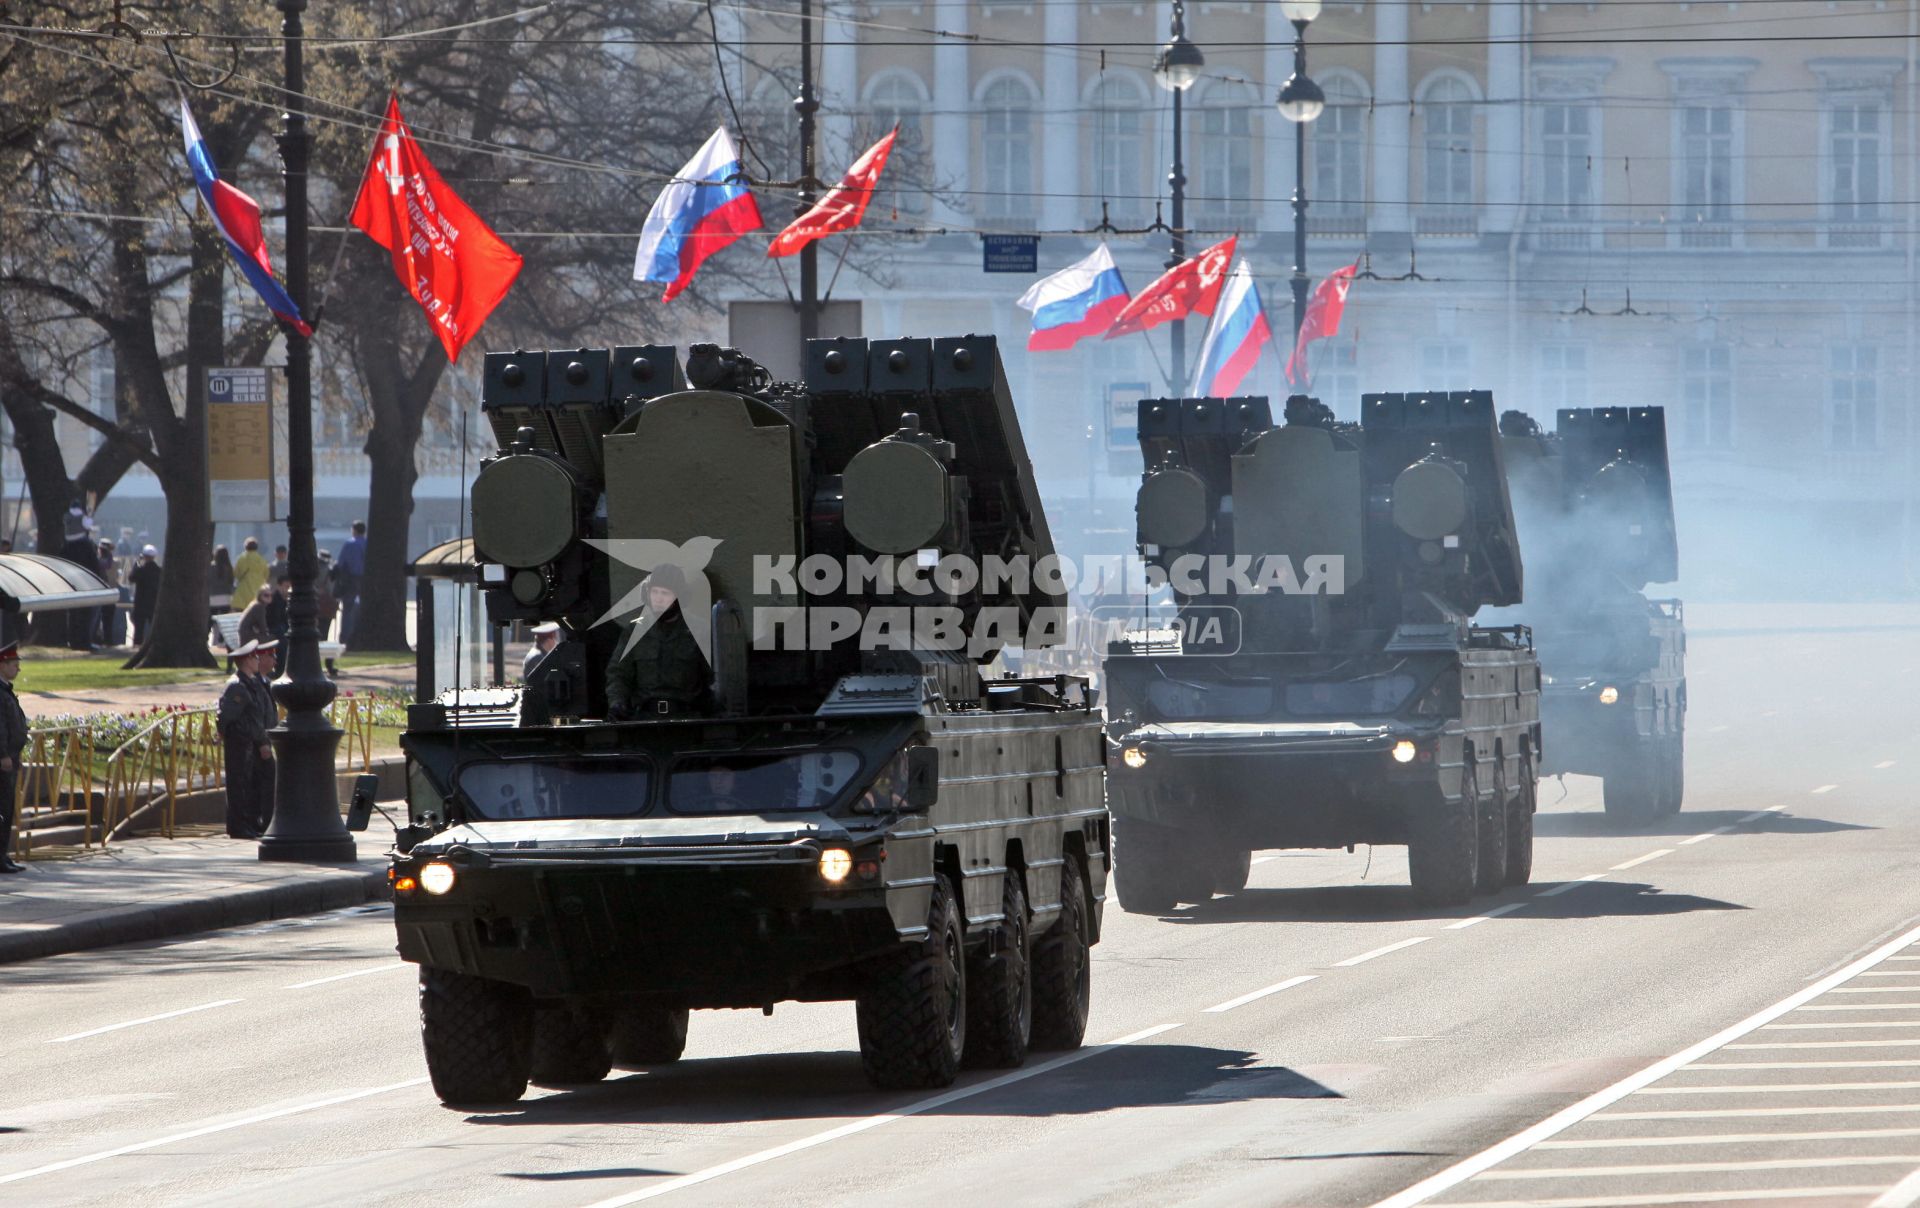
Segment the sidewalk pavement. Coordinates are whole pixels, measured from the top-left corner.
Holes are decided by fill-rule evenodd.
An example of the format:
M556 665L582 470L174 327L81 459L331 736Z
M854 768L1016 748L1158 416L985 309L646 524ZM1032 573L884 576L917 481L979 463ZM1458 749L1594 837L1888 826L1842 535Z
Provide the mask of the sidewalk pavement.
M338 909L388 897L383 836L371 833L355 836L359 859L352 865L311 865L260 861L257 843L217 836L130 840L80 854L72 859L27 861L27 872L0 878L0 965L63 953L150 940Z
M211 707L217 702L226 677L106 689L73 690L66 692L35 692L32 680L32 661L25 663L17 688L22 707L30 719L49 715L139 712L157 706L184 704L196 707ZM391 664L343 669L335 678L341 695L396 688L413 688L416 672L410 661Z

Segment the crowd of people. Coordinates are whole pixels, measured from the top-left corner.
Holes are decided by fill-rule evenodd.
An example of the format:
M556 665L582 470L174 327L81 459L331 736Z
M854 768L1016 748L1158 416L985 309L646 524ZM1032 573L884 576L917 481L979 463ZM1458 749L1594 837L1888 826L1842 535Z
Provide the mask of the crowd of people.
M239 642L278 640L282 642L276 673L284 663L284 640L288 631L288 605L292 584L287 545L277 545L271 562L261 553L259 538L246 537L239 558L233 558L225 545L215 545L209 570L210 613L241 613ZM318 551L319 565L314 584L317 620L322 640L332 640L337 621L339 642L351 643L365 568L367 525L356 519L337 556L326 550Z

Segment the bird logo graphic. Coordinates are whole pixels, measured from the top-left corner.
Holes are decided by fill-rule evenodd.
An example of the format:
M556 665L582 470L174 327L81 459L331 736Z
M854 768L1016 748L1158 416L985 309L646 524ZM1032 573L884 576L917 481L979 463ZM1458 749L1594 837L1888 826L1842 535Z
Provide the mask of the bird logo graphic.
M645 573L646 577L594 622L595 626L609 622L623 622L639 613L639 619L630 626L614 660L622 659L658 620L660 615L647 608L647 591L657 578L683 580L677 588L682 615L701 654L712 666L712 589L704 571L722 539L698 535L683 543L651 538L587 539L589 544L622 563Z

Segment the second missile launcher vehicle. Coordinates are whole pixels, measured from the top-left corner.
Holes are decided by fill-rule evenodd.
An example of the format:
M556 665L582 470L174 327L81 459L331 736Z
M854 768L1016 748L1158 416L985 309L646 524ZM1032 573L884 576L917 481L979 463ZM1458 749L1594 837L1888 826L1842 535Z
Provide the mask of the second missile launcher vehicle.
M1177 604L1177 624L1112 644L1106 661L1108 733L1119 752L1107 784L1116 828L1116 886L1124 909L1154 913L1244 887L1253 848L1406 844L1414 891L1427 902L1458 903L1530 877L1537 759L1539 669L1525 629L1476 627L1469 620L1479 607L1520 601L1522 572L1491 396L1485 392L1365 395L1361 424L1338 423L1319 401L1295 395L1275 427L1265 398L1145 400L1138 419L1146 470L1138 499L1139 552L1166 573Z
M1533 628L1545 676L1540 707L1545 740L1541 774L1579 773L1603 777L1603 804L1608 815L1635 824L1679 812L1684 790L1684 727L1687 704L1684 616L1680 600L1647 598L1645 587L1678 579L1677 546L1663 407L1561 409L1551 434L1521 411L1503 414L1501 427L1519 533L1529 566L1527 602L1511 614Z
M590 1083L618 1064L671 1062L682 1053L690 1008L763 1008L788 1000L854 1000L863 1068L880 1087L944 1086L962 1065L1018 1066L1030 1048L1078 1047L1090 1004L1089 946L1099 939L1110 846L1100 720L1083 680L982 677L1001 642L984 619L1043 640L1064 599L1041 585L946 576L948 561L1045 559L1051 542L994 340L970 338L813 341L802 383L779 383L737 351L694 345L683 368L673 348L496 353L486 357L483 404L500 444L472 484L472 544L492 621L559 621L567 638L522 688L470 690L412 706L405 734L410 822L398 835L392 869L400 956L419 965L423 1037L433 1087L446 1102L510 1102L529 1083ZM626 619L644 598L650 626L636 641ZM929 610L968 641L943 640Z

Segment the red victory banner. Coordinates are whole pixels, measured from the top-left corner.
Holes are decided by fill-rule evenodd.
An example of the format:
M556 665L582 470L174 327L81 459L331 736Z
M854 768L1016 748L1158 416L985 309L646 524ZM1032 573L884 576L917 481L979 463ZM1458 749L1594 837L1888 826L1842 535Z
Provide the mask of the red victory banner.
M1194 314L1210 316L1214 311L1231 263L1237 240L1234 236L1171 268L1142 292L1117 316L1105 339L1145 331L1162 323Z
M402 118L393 95L351 215L351 222L390 252L395 275L425 312L451 362L505 296L521 268L523 258L506 244L447 185L428 160Z
M898 133L898 125L859 157L835 187L773 239L768 250L769 257L782 257L797 253L809 242L837 232L850 230L860 225Z
M1307 349L1310 342L1338 335L1347 296L1357 269L1357 263L1337 270L1321 281L1312 294L1297 337L1295 349L1285 365L1285 375L1289 384L1299 387L1307 386Z

